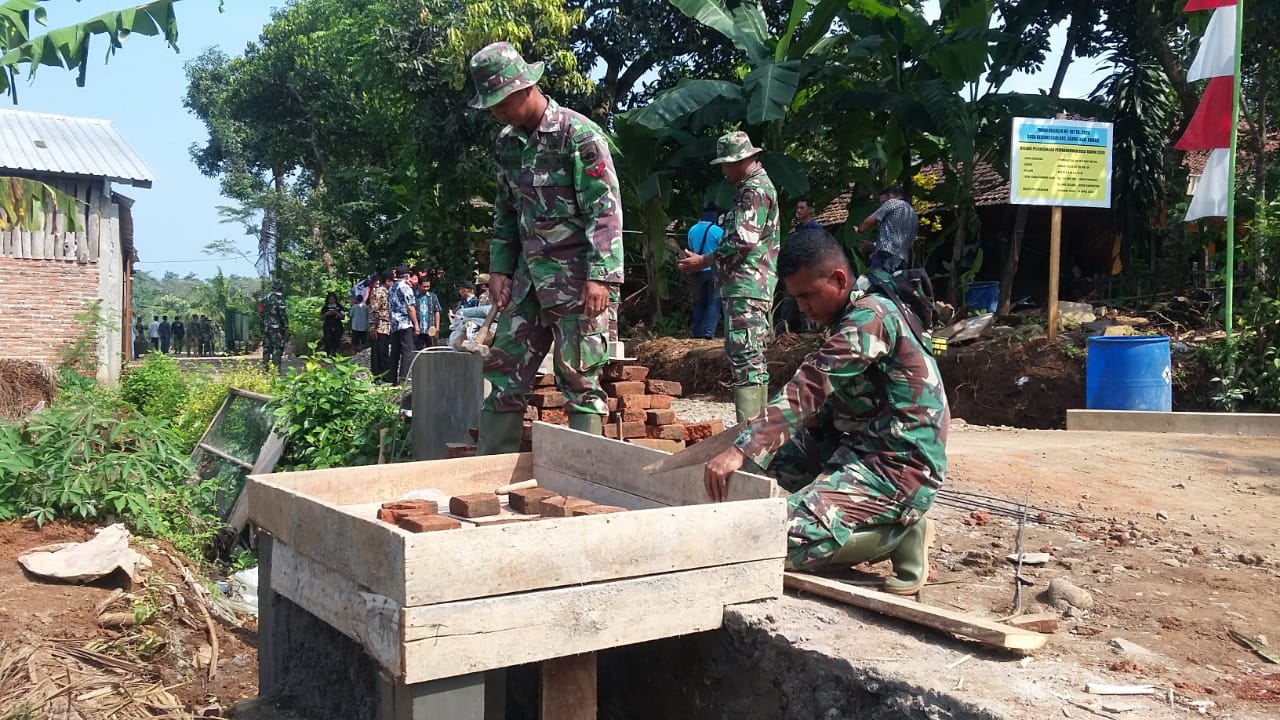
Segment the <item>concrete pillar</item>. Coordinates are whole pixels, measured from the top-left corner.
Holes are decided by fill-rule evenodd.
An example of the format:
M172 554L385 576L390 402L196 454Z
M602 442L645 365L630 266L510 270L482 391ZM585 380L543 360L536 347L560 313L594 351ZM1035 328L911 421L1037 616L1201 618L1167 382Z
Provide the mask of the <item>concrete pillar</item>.
M478 425L483 395L483 361L478 355L448 349L428 349L418 353L412 369L412 385L413 391L411 433L414 460L443 459L446 455L445 443L453 442L472 442L469 429Z

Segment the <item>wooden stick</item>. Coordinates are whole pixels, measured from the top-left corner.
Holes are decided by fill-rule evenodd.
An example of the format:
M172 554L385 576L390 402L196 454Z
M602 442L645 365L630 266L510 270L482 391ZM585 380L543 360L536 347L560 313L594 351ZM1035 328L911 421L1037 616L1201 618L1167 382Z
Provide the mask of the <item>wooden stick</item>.
M784 576L784 586L795 591L805 592L954 634L996 647L1019 650L1034 650L1046 645L1047 636L949 610L914 602L881 592L868 590L825 578L788 572Z
M495 494L500 495L509 494L517 490L528 489L538 487L538 481L534 479L523 481L500 486L493 490Z

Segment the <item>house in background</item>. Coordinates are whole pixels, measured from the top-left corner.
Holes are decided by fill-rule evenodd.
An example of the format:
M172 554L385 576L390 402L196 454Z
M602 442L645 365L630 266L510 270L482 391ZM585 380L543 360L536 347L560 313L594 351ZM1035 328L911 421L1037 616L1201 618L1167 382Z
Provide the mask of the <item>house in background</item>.
M0 109L0 176L19 177L40 181L77 199L78 230L70 231L62 209L48 208L27 230L5 218L7 230L0 231L0 355L58 362L59 352L74 345L84 332L74 318L98 301L103 323L96 345L97 379L115 385L130 348L131 278L136 256L133 243L132 200L114 190L114 183L149 189L154 174L109 121Z

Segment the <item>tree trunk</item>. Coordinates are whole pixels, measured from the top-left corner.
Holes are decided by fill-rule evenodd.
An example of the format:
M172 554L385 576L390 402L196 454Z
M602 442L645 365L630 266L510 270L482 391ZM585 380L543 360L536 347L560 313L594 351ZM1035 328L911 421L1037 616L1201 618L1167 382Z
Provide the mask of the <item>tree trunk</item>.
M1006 252L1004 264L1001 275L1000 299L998 309L998 314L1007 315L1011 313L1012 287L1017 271L1030 208L1028 205L1020 205L1017 210L1012 237Z
M951 275L948 293L950 303L958 309L963 303L962 269L961 264L967 239L967 223L968 207L958 206L955 208L957 215L957 225L952 249L951 266Z

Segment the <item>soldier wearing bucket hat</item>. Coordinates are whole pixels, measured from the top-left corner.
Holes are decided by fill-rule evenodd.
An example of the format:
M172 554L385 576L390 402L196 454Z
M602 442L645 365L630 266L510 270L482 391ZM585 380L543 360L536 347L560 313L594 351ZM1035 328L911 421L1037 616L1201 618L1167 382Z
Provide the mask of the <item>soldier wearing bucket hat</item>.
M505 126L499 135L495 151L498 165L496 215L488 280L490 298L499 310L495 340L484 368L492 388L482 411L478 452L486 455L520 450L524 414L537 369L548 352L553 352L556 384L564 395L570 427L600 435L607 406L599 375L609 358L610 320L608 310L623 279L622 214L619 185L605 135L593 121L546 98L537 85L544 71L542 63L528 63L511 44L499 41L482 49L471 58L470 71L477 93L470 106L488 109Z
M713 268L720 291L726 331L725 349L732 369L734 398L738 422L742 423L762 411L768 401L768 373L764 355L764 345L770 333L769 323L776 280L776 263L780 246L780 216L776 190L758 158L761 148L755 148L746 132L736 131L720 137L717 142L717 155L710 163L720 166L725 178L738 186L733 206L726 214L723 239L715 252L704 256L685 251L677 266L686 273L694 273L708 267Z

